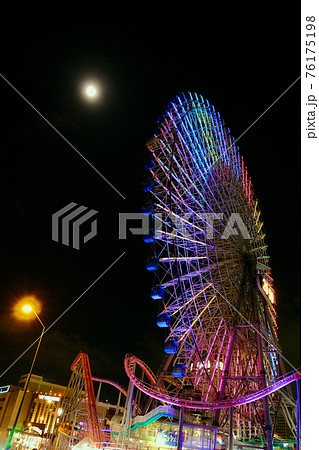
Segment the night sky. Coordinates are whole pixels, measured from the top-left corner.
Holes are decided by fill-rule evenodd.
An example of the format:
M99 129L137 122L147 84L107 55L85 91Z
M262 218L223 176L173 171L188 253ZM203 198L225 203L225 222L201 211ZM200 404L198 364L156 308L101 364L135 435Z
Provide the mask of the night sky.
M20 296L35 294L42 302L41 319L47 327L93 283L100 274L125 251L124 255L44 336L33 373L66 385L71 374L70 365L80 350L89 353L93 376L115 379L125 385L129 384L124 369L124 356L128 352L140 357L156 372L163 355L164 332L156 326L158 303L149 297L154 277L144 268L151 250L141 237L128 234L128 240L118 240L118 213L123 212L139 212L148 199L141 186L148 176L143 164L148 155L145 143L156 130L156 122L169 101L180 92L189 91L200 94L214 105L236 139L300 76L299 12L289 18L264 12L233 14L229 11L208 16L204 11L141 16L133 11L124 18L120 16L96 17L92 21L82 9L76 18L72 14L22 24L12 23L5 39L1 74L24 96L25 100L1 77L2 118L1 185L1 307L0 329L1 349L0 370L1 374L35 340L42 329L37 321L21 322L13 317L12 308ZM238 142L258 197L265 225L278 304L279 339L285 358L295 367L300 367L300 79ZM71 202L97 210L98 234L78 250L51 240L51 215ZM29 371L34 347L1 377L0 385L17 383L20 375ZM96 79L103 88L103 95L97 103L89 102L81 96L80 85L87 79ZM32 106L64 136L125 198L112 189L35 110ZM105 395L112 399L114 395L112 388Z

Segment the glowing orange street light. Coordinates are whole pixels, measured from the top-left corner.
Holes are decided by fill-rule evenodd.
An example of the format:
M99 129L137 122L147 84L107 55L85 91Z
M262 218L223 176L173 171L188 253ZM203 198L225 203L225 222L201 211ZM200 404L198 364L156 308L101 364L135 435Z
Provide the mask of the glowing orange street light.
M40 323L42 327L42 331L40 336L37 340L38 342L37 346L28 375L26 382L24 387L23 394L20 405L17 412L13 427L9 435L7 440L5 449L10 449L12 440L18 421L19 416L21 411L26 394L33 368L39 349L45 329L45 327L38 315L34 309L30 304L24 304L21 308L24 313L27 314L33 312L36 317Z
M42 337L45 327L38 315L32 306L33 305L28 304L24 304L22 307L22 311L26 314L33 312L36 317L42 326L43 328L42 334L41 334L38 347L41 341Z
M32 311L32 307L29 305L27 304L23 306L22 309L26 314L30 313Z

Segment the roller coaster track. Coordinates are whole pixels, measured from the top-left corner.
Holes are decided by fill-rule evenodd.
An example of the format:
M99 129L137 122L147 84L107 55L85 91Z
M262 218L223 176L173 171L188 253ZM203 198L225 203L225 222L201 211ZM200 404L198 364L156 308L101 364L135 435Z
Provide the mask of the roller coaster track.
M299 371L291 372L280 377L272 384L265 388L238 398L226 399L220 400L213 403L203 401L184 396L181 394L174 394L174 396L163 388L156 386L156 378L153 374L153 377L151 385L136 377L135 372L135 365L138 364L147 374L147 370L150 370L147 365L132 354L127 354L124 363L126 373L134 385L145 394L162 402L177 406L188 408L203 409L219 409L233 407L242 405L256 401L273 393L294 381L301 379L301 374Z
M91 372L88 355L86 353L80 352L72 363L71 368L72 372L76 372L78 367L82 366L84 384L85 394L85 400L88 419L88 427L89 435L93 442L100 443L102 440L98 418L98 414L97 410L94 390L93 385Z
M93 442L98 443L102 441L102 437L99 424L97 407L93 385L93 381L95 381L108 384L113 386L126 396L128 393L126 389L118 383L105 378L92 377L91 370L89 362L89 358L87 354L80 351L71 365L71 371L79 374L82 373L84 384L86 409L87 411L89 436ZM135 364L139 365L144 372L149 381L151 386L156 386L156 377L149 367L142 361L136 358L136 359L132 364L135 372ZM141 410L138 406L138 412L141 413ZM81 373L80 367L83 369Z
M113 380L101 378L93 377L92 376L92 380L95 381L102 383L108 384L116 388L127 397L127 393L128 393L126 389L118 383L113 381ZM142 411L140 407L138 407L138 412L141 413ZM133 399L133 404L135 404L135 402Z
M127 390L122 386L118 383L112 380L103 378L92 377L92 380L95 381L111 385L116 388L122 393L126 396L127 396Z

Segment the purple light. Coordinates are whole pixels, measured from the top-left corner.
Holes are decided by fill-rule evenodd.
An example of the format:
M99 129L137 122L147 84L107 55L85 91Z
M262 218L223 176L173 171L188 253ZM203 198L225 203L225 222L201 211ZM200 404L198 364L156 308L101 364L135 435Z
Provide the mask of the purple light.
M294 381L295 381L301 378L301 373L297 371L285 376L283 376L273 384L259 391L247 395L243 397L225 400L217 401L214 403L192 400L182 398L172 397L168 392L161 389L160 388L147 385L136 377L134 373L134 364L137 360L141 368L144 363L132 355L127 355L125 359L125 369L128 376L134 385L143 392L148 395L163 402L182 407L198 409L219 409L232 407L247 404L258 400L273 393Z

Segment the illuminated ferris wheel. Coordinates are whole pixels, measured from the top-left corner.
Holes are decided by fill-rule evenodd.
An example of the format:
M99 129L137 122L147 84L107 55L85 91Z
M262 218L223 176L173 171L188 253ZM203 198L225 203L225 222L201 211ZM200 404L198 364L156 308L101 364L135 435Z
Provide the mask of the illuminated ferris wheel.
M269 443L274 432L273 419L280 407L286 420L295 434L294 402L289 389L279 391L271 386L286 378L277 338L276 305L268 253L261 213L248 172L234 140L213 106L199 95L188 93L176 97L168 106L158 124L158 133L146 144L152 156L145 166L151 173L143 189L150 194L150 202L143 212L151 218L153 227L144 240L152 245L152 256L147 263L147 269L154 273L155 283L150 296L160 304L157 323L165 332L164 351L166 355L159 371L156 386L135 377L133 368L136 358L129 354L126 359L126 370L131 380L144 392L161 401L200 411L204 409L212 411L212 423L224 427L230 418L227 405L234 406L234 428L237 439L250 439L264 431L265 440ZM257 395L261 392L271 392L271 395ZM293 374L292 379L298 378L300 374Z

